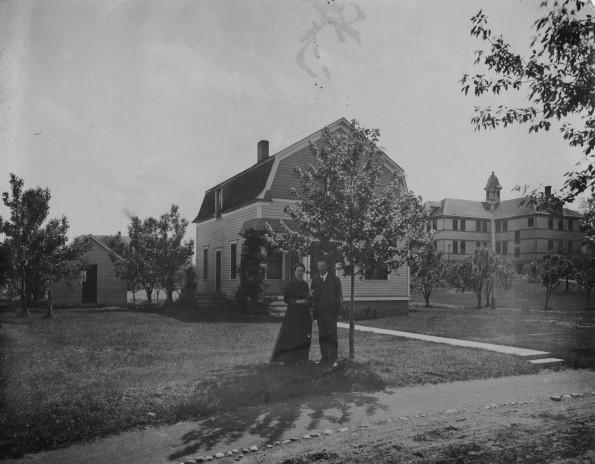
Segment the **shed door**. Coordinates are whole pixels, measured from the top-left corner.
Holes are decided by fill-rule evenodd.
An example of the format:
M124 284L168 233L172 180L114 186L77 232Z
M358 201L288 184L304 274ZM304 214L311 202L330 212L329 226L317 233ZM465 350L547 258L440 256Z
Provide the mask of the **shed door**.
M222 273L221 264L221 250L216 250L216 291L218 294L221 290L221 271Z
M97 265L90 265L86 272L86 276L83 282L82 287L82 304L97 304Z

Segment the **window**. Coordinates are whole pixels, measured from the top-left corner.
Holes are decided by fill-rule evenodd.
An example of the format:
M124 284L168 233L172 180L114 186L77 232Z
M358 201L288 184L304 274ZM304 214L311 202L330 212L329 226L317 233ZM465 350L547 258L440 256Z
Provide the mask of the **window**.
M203 251L203 279L208 279L208 248L204 248Z
M215 191L215 206L216 218L221 218L221 213L223 201L223 193L222 188L220 188Z
M275 250L270 247L267 251L267 270L266 275L267 279L282 279L283 253L279 250Z
M496 233L500 233L501 231L501 221L496 221L495 226L496 224Z
M482 246L485 248L487 248L487 243L485 240L483 243L482 241Z
M532 217L528 217L528 227L534 227L534 218Z
M432 226L433 230L438 230L437 227L437 221L438 223L437 219L433 219L432 222Z
M507 220L503 220L502 223L502 232L507 232L508 230L508 222Z
M508 243L507 241L503 241L502 244L502 253L503 255L507 255L508 253Z
M481 243L480 241L476 241L476 248L480 248L481 247Z
M457 219L453 219L453 230L458 230L458 221Z
M554 249L554 241L550 239L549 241L548 239L548 243L547 247L548 251L550 251Z
M237 243L232 243L230 246L230 278L232 279L236 279L237 277Z
M460 253L462 254L466 254L466 243L465 241L461 241L460 244Z
M463 218L461 221L460 219L460 229L461 231L465 231L466 229L466 222Z
M488 232L488 221L482 221L482 227L481 231L484 232Z
M437 241L434 240L433 243L434 249L436 250L438 249L438 245Z
M482 225L482 221L478 220L476 220L476 231L479 232L481 231Z
M520 249L519 247L515 247L514 250L514 256L515 258L519 258L520 256Z
M574 223L573 219L568 219L568 230L570 231L574 230Z
M572 253L573 249L572 241L569 240L567 243L567 251L568 253Z
M385 267L382 263L378 263L378 265L374 266L370 271L366 273L365 277L369 280L388 280L388 276L389 274Z
M426 226L426 231L429 232L431 231L431 222L428 222Z
M548 218L548 229L553 229L553 218L549 217L551 218Z
M515 231L515 235L514 242L516 244L520 244L520 231Z
M563 223L563 219L558 219L558 230L564 230Z
M496 252L497 254L501 254L501 242L497 241L499 242L496 242Z
M452 243L453 247L453 254L458 254L458 243L457 241L453 241Z

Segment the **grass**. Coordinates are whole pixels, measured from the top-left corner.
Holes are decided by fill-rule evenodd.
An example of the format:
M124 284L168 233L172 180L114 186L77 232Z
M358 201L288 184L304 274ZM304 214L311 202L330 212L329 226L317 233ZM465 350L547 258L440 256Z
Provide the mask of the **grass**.
M281 320L271 317L235 318L213 313L206 314L178 307L164 309L134 310L87 309L57 310L55 319L47 319L35 311L30 321L15 318L13 313L0 313L0 456L15 456L69 445L80 441L147 425L161 424L222 414L244 406L262 406L295 398L306 398L346 391L376 391L384 388L531 373L536 372L535 367L515 357L489 352L366 333L356 333L356 361L343 363L340 369L330 372L314 364L293 368L267 364ZM521 311L424 310L416 312L409 318L374 320L366 323L406 330L447 336L464 335L495 343L521 333L528 341L530 333L566 334L556 339L561 349L572 350L578 348L576 365L593 366L593 345L582 339L594 336L593 319L574 319L552 312L550 322L531 313L520 326L518 319L508 320L504 315L526 314ZM348 357L347 331L340 330L340 357ZM316 341L312 346L311 359L318 359L320 355Z
M515 285L508 289L496 289L496 299L497 307L502 308L525 309L544 309L545 301L545 289L540 283L529 283L526 278L520 278L515 281ZM591 295L590 304L587 304L587 295L578 290L574 282L570 281L568 292L565 288L565 282L561 281L559 287L554 291L548 304L549 310L580 311L595 311L595 294ZM434 289L430 298L430 306L439 306L445 304L473 308L477 308L477 299L474 292L461 293L449 288ZM412 302L425 305L421 292L412 291ZM481 305L485 305L485 297L483 297Z

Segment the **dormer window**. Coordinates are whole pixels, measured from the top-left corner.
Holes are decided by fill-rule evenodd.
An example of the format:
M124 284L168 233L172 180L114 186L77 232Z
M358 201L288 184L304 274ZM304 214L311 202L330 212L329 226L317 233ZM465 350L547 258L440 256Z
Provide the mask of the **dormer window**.
M221 214L223 202L223 190L222 188L218 188L215 192L215 208L216 218L221 218Z

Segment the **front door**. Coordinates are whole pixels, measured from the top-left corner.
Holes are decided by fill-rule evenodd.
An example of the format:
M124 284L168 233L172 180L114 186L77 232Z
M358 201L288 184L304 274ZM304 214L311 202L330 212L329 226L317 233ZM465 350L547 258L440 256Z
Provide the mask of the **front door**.
M221 292L221 250L216 250L216 292L219 293Z
M85 279L82 284L82 304L97 304L97 265L90 265L86 272Z

